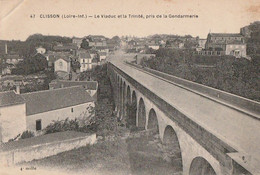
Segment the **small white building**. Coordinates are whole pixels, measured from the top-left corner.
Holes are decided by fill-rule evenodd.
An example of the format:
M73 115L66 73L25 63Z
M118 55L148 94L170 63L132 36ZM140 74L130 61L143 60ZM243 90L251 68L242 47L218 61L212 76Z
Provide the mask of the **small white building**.
M18 55L16 54L13 55L8 55L4 56L6 57L5 63L16 65L20 62L24 60Z
M39 91L30 93L20 94L25 99L26 105L26 124L27 130L35 131L39 131L47 127L52 121L59 120L65 120L66 118L73 119L89 115L88 110L89 107L95 107L94 101L92 97L87 93L83 87L80 86L61 88L51 90Z
M105 59L106 61L107 53L105 52L99 52L98 55L99 53L100 62L104 61Z
M157 50L161 47L158 45L149 45L148 47L153 49L156 50Z
M44 54L46 53L46 49L40 46L41 47L36 48L37 53Z
M95 49L96 50L99 52L104 52L109 53L109 50L107 46L96 46Z
M28 130L36 132L40 131L45 128L54 121L59 120L63 120L67 118L72 119L84 117L89 117L91 113L88 108L94 108L95 106L94 100L86 90L83 86L73 86L73 87L61 88L50 90L39 91L28 93L20 94L13 92L15 91L0 92L0 142L6 142L17 137L25 131Z
M236 42L232 43L226 44L226 48L225 53L227 55L231 55L236 57L237 58L246 57L246 43L238 42L234 43Z
M69 57L63 56L61 57L54 62L54 71L57 72L61 72L70 73L71 68L70 59Z

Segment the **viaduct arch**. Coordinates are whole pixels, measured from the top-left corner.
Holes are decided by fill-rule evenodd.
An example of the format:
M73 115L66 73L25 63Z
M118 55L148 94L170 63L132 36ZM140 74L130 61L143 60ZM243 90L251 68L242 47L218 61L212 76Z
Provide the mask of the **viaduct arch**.
M161 140L173 165L173 166L178 165L183 174L188 175L196 175L201 173L213 175L219 175L223 174L220 163L206 150L193 139L184 131L159 108L154 104L143 94L139 90L126 80L121 75L116 73L117 74L115 82L117 82L116 87L119 87L119 98L117 106L120 113L120 117L123 117L124 113L122 112L126 109L125 115L129 117L129 123L143 129L154 129L158 130ZM132 113L129 113L128 106L132 107ZM195 169L199 169L196 172ZM203 166L202 164L207 164Z

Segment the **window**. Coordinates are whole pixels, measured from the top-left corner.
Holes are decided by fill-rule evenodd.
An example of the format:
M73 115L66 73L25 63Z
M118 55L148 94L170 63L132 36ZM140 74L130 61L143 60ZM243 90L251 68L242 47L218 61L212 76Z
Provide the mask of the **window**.
M36 120L36 131L38 131L42 129L42 127L41 120Z
M71 110L72 114L74 110L72 107Z
M61 68L63 65L63 64L60 60L59 65Z

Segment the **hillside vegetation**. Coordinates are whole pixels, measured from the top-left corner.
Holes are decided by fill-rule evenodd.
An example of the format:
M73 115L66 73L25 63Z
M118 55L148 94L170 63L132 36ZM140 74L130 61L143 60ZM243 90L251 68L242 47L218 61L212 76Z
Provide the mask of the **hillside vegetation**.
M260 55L253 55L251 61L243 58L237 59L233 57L227 56L218 56L204 57L197 55L192 55L192 53L187 50L185 51L165 49L159 49L156 53L156 58L146 59L142 60L140 64L144 66L176 76L192 81L225 91L254 100L260 101L260 76L259 72L260 62Z

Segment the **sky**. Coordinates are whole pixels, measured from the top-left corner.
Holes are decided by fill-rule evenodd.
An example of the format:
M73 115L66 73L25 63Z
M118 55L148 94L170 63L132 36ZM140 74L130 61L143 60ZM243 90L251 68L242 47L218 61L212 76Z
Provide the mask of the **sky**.
M240 28L260 19L260 0L43 0L0 0L0 40L24 40L30 35L37 33L48 35L72 36L81 37L89 35L102 35L109 37L127 35L142 37L155 34L170 34L199 36L201 38L206 38L209 32L216 33L238 33ZM124 18L108 19L94 18L94 15L120 15L122 14L131 14L136 15L143 14L145 18L148 15L166 15L168 18L151 18L147 19L133 18ZM80 14L85 14L93 18L76 19L68 18L64 19L60 18L40 18L40 15L46 15L49 14L57 14L61 15ZM198 18L169 18L170 13L172 15L198 15ZM35 18L31 18L30 15L35 15Z

